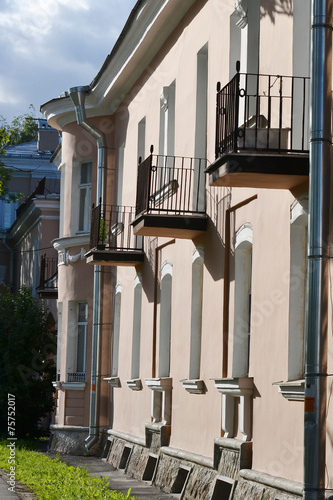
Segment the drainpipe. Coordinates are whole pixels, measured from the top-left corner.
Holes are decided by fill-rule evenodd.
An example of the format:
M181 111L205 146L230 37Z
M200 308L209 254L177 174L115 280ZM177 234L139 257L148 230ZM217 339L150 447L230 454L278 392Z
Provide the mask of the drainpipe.
M100 375L100 349L101 329L100 325L101 307L102 292L101 281L101 266L95 264L94 269L93 300L93 320L92 343L91 366L91 382L90 405L89 435L85 441L85 446L88 452L99 439L99 423ZM106 162L106 142L104 134L96 128L93 124L89 123L86 117L85 106L85 97L91 91L88 85L83 87L76 87L69 89L69 94L75 107L77 123L93 137L96 139L97 147L97 187L96 200L101 200L102 205L104 199Z
M325 498L326 412L327 387L328 284L329 248L329 203L331 128L331 83L332 63L331 59L332 29L332 0L312 0L311 52L310 141L309 208L308 252L307 265L307 288L306 311L305 346L306 355L305 366L304 443L304 483L303 500L320 500Z

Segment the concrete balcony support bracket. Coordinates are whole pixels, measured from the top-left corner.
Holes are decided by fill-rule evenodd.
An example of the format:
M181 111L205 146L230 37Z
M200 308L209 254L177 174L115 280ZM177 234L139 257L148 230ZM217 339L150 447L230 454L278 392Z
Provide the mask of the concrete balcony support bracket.
M250 441L252 437L252 410L253 388L253 378L244 377L242 378L234 378L214 379L215 386L222 395L222 427L226 438L231 438L235 436L236 432L234 428L234 414L235 402L234 398L239 398L240 402L239 415L239 429L243 436L243 441Z

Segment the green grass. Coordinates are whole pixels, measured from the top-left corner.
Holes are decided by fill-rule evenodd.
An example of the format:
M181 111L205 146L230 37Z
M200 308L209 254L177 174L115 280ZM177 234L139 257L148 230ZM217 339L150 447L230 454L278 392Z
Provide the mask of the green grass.
M58 458L52 459L38 452L29 450L23 446L17 445L15 451L15 468L16 480L26 485L35 493L39 500L79 500L134 500L135 497L130 497L130 491L125 495L108 489L108 481L104 478L99 479L89 476L87 470L77 467L68 466ZM8 441L2 441L0 444L0 469L10 472L10 466L8 462L9 454Z

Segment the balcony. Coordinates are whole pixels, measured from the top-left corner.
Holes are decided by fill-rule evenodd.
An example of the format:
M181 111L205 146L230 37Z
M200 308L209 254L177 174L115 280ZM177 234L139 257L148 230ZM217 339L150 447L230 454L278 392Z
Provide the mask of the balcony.
M67 373L67 382L72 382L76 383L79 382L79 383L87 381L86 380L86 373L84 372L76 372L74 373Z
M207 221L205 201L205 178L204 171L207 165L207 160L196 158L169 156L155 155L151 154L148 158L139 164L137 179L136 217L132 223L134 234L144 236L155 236L192 239L207 230Z
M90 248L86 255L86 263L96 265L121 266L134 266L142 262L144 258L143 245L143 238L133 235L133 230L131 224L134 218L134 207L110 205L99 205L92 209L90 240Z
M42 298L53 298L57 299L58 295L58 270L57 265L58 263L57 258L47 258L45 253L41 259L40 273L39 280L39 285L37 288L38 295Z
M205 170L209 175L209 184L219 186L291 189L308 182L309 168L309 102L310 82L309 78L237 73L234 78L224 87L217 86L216 122L216 160Z

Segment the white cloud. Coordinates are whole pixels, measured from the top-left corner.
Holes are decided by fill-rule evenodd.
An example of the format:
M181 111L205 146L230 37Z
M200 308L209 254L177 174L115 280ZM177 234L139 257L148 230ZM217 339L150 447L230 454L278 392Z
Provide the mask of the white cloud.
M117 39L136 0L0 0L0 41L2 49L2 66L0 70L1 85L0 90L0 114L6 116L9 122L13 116L25 113L28 109L30 103L34 104L37 112L41 104L57 96L64 90L76 85L83 85L92 81Z

